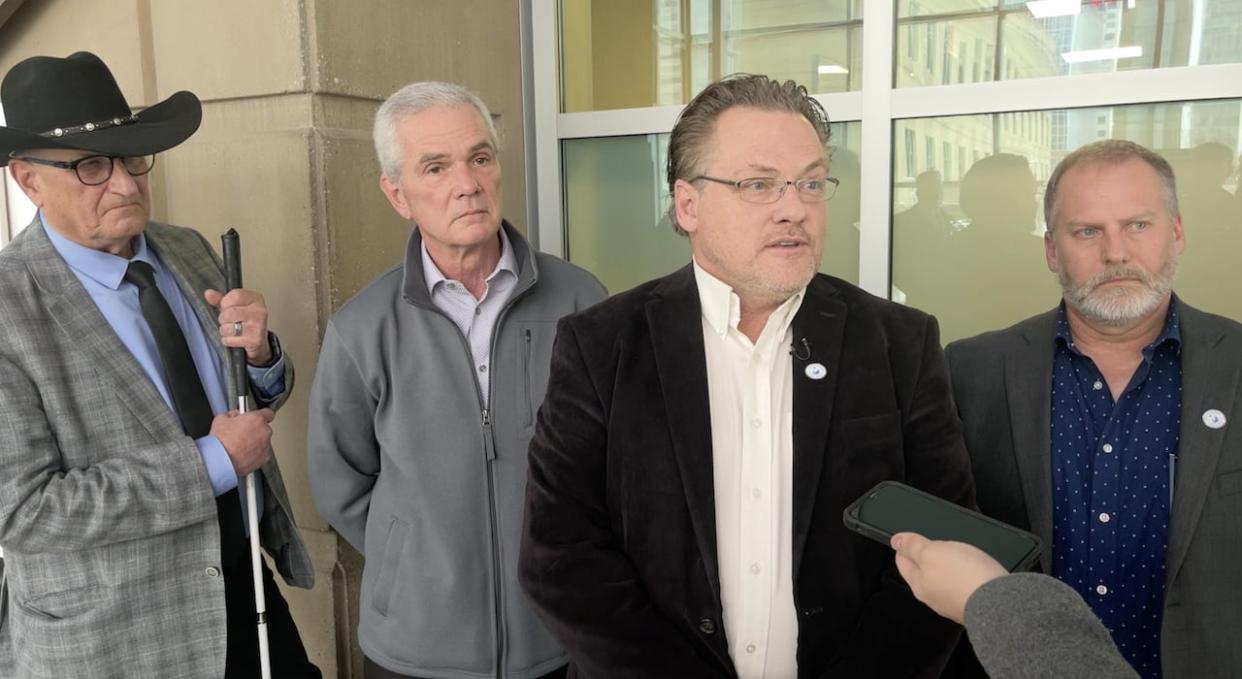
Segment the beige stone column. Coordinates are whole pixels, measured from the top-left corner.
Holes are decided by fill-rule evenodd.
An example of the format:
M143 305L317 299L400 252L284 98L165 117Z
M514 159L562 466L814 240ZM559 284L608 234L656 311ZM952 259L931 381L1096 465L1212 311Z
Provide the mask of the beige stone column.
M370 133L373 112L387 95L409 81L432 79L458 81L477 90L494 112L502 137L506 215L518 228L526 229L519 8L516 0L212 0L6 0L0 6L0 73L33 54L64 56L78 50L94 51L108 63L132 106L149 105L185 88L204 100L203 127L186 144L159 157L152 181L154 219L197 228L213 242L231 226L241 233L246 284L266 294L274 328L298 366L297 390L276 420L275 444L300 528L314 559L318 584L312 591L284 590L311 655L328 678L362 676L355 634L361 559L317 514L310 495L305 462L306 405L324 324L336 308L378 274L399 262L410 227L393 213L380 192Z

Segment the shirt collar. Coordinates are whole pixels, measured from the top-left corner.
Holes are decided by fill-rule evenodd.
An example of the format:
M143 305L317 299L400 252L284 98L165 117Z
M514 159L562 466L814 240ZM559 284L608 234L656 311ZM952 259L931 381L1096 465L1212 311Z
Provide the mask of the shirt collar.
M39 217L51 244L72 269L114 291L119 289L131 261L140 260L152 265L157 271L159 267L153 254L148 247L144 234L137 235L133 240L134 254L130 260L102 251L93 249L74 242L63 236L51 225L40 210Z
M1143 349L1144 355L1149 355L1154 349L1162 346L1167 343L1171 343L1175 351L1180 352L1181 343L1179 301L1178 297L1174 294L1171 298L1161 333L1154 341ZM1076 353L1080 353L1073 340L1068 321L1065 302L1063 299L1058 307L1056 325L1056 342Z
M486 280L489 284L502 272L508 272L517 278L517 261L510 241L503 227L498 232L501 243L501 255L494 269ZM444 284L449 280L433 261L426 247L426 240L422 239L420 246L423 268L424 280L429 293L433 293L438 285Z
M730 286L705 270L692 258L693 269L699 294L702 316L717 335L724 339L730 329L736 330L740 319L740 299ZM804 287L780 305L769 318L769 324L775 318L779 324L777 337L782 336L791 323L805 293Z

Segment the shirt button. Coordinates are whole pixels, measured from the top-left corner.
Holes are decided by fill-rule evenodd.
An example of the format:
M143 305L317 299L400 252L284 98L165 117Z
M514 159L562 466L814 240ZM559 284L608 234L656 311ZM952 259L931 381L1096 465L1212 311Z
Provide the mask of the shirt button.
M477 308L473 311L476 316L481 315L481 311L482 312L481 308Z
M749 569L750 573L755 574L760 574L761 569L759 564L756 563L751 565Z
M762 494L761 490L757 488L753 488L751 491L752 498L758 500Z
M752 427L756 428L760 428L764 422L759 418L754 418L751 422Z
M1111 519L1110 515L1105 512L1099 514L1099 521L1102 523L1108 523Z
M706 635L713 635L716 631L716 626L715 621L711 618L706 617L699 620L699 630Z
M1105 585L1101 584L1096 587L1096 593L1102 596L1107 594L1109 590Z
M1095 390L1101 390L1104 386L1102 382L1103 381L1097 380L1093 383L1092 388Z
M220 571L215 567L207 567L205 570L206 575L213 578L219 577Z
M746 646L746 652L752 654L756 652L757 648L755 644L751 643Z
M484 373L488 372L487 371L487 366L485 365L480 365L478 368L479 372Z
M1113 446L1109 443L1104 443L1101 450L1105 453L1113 453Z

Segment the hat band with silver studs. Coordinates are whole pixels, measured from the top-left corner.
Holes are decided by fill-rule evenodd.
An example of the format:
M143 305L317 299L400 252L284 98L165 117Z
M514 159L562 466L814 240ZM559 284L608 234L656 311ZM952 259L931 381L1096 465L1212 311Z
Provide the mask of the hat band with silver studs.
M138 119L136 113L125 117L117 117L102 121L94 122L90 122L80 125L53 129L45 132L40 133L40 136L58 138L77 134L85 132L91 132L109 128L136 123Z

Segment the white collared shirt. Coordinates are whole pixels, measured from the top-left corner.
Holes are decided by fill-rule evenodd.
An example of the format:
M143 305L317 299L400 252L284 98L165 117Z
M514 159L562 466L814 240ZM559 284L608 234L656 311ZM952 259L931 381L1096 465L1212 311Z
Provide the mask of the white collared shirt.
M792 563L792 501L793 485L791 324L805 293L798 292L772 312L757 342L753 344L738 328L741 301L729 286L693 263L702 309L702 326L706 359L712 431L717 546L724 624L730 653L740 679L781 679L795 676L798 627L793 598Z
M518 265L510 242L502 227L499 233L501 244L501 255L494 270L488 276L483 296L477 301L462 282L446 278L435 264L427 250L425 242L421 243L424 278L433 304L447 315L461 331L469 345L476 378L485 409L490 399L491 344L493 332L503 309L515 290L518 279Z

